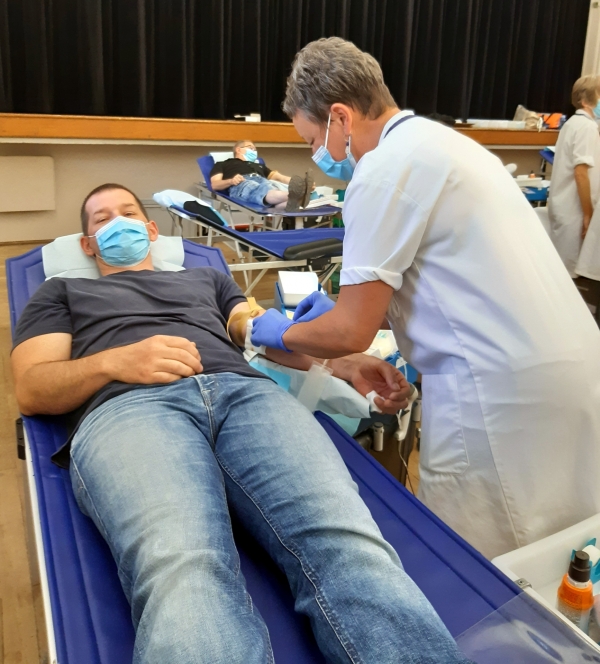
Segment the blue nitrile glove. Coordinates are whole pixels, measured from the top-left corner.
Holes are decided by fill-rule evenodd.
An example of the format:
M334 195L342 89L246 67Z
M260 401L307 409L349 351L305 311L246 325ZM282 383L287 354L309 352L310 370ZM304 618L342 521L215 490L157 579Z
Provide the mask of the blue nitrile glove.
M294 313L293 320L298 323L310 321L331 310L336 305L328 296L320 291L314 291L299 303Z
M264 346L290 352L283 343L282 337L289 327L295 323L275 309L268 309L266 313L253 319L253 325L251 335L251 342L255 347Z

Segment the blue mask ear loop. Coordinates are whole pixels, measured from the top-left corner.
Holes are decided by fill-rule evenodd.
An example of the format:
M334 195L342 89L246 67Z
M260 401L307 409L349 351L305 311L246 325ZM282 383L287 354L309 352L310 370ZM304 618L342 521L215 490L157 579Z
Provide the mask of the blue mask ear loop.
M330 126L331 116L331 112L329 113L326 134L324 146L327 150L328 137ZM351 134L347 141L345 151L346 156L349 157L351 154ZM350 159L354 160L353 155Z

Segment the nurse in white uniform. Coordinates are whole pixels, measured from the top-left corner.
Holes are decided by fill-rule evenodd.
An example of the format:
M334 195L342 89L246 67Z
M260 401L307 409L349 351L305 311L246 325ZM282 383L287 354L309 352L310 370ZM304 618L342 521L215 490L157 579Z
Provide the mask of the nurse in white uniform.
M588 231L594 210L600 195L600 135L597 122L600 118L600 76L584 76L575 82L572 93L572 102L577 110L561 129L556 146L548 206L552 240L572 279L577 277L577 265L582 243Z
M313 159L331 175L351 175L344 206L345 235L340 295L331 309L317 293L304 302L294 323L273 309L254 321L252 342L328 358L364 351L387 317L403 356L422 374L423 410L420 468L420 499L488 558L522 546L600 512L600 333L533 210L498 158L454 129L398 110L384 83L379 65L372 57L337 37L310 43L297 55L288 83L284 109L313 150ZM381 386L383 397L396 386Z

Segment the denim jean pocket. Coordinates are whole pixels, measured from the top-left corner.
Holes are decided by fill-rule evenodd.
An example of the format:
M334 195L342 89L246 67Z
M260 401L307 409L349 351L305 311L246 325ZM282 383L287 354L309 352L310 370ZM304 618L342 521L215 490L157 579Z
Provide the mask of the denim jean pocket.
M433 473L462 474L468 468L469 464L462 424L457 379L455 374L431 374L422 376L423 407L422 420L422 439L420 455L420 463L423 468Z

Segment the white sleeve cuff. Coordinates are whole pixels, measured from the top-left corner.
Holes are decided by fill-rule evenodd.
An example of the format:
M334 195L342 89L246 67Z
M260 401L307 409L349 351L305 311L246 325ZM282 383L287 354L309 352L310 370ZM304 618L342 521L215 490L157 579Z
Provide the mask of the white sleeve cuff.
M399 273L386 270L380 268L362 267L354 267L341 270L340 279L340 286L351 285L356 285L368 282L377 281L382 281L390 286L395 290L399 290L403 281L403 275Z
M574 166L583 165L588 165L592 169L595 165L595 161L593 157L585 155L586 156L575 156L574 161Z

